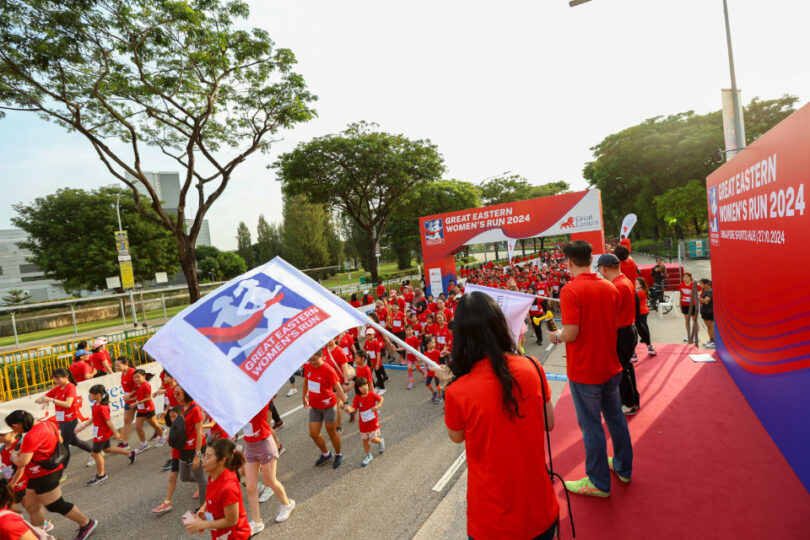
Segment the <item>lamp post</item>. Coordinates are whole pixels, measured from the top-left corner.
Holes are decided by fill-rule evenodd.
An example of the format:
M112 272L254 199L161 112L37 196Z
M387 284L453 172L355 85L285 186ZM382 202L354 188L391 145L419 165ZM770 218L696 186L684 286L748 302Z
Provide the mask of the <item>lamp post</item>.
M129 289L129 293L132 313L134 326L136 327L138 326L138 322L135 304L134 299L134 295L132 289ZM118 194L116 198L116 212L118 223L118 230L123 231L121 219L120 214L120 194Z

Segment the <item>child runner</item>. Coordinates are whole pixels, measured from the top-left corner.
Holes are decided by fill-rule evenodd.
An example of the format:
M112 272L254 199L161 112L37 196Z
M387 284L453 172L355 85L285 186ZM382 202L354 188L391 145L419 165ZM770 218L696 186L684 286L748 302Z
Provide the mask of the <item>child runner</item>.
M136 386L133 379L135 369L132 365L132 363L126 356L119 356L115 362L116 370L121 373L121 380L120 384L124 393L124 420L122 432L122 439L118 446L122 448L129 448L128 442L136 412L135 398L134 396L127 398L127 395L134 391Z
M344 353L347 359L352 358L356 349L355 344L355 339L351 333L343 331L338 336L338 346L340 346ZM356 333L356 328L354 328L354 329Z
M153 374L149 373L142 369L137 369L134 373L133 379L136 386L134 393L136 401L136 412L135 430L142 443L135 451L139 453L149 448L149 443L145 438L145 434L143 428L144 421L147 421L154 431L158 438L156 447L163 446L166 441L162 428L158 423L155 417L155 407L152 398L152 391L148 381L153 378Z
M334 456L328 449L321 433L321 425L325 422L327 432L335 450L333 468L337 468L342 464L343 458L341 451L341 440L336 428L336 408L337 398L346 403L346 396L339 382L339 378L333 369L323 362L323 350L317 350L304 367L304 376L306 380L302 397L304 407L309 409L309 428L310 436L321 452L321 456L317 459L315 466L321 466Z
M405 334L406 318L404 313L400 310L400 306L394 301L391 306L392 311L391 320L391 330L398 339L405 340ZM405 359L404 349L397 349L400 353L400 361Z
M121 440L122 434L115 429L110 416L109 397L104 386L97 383L89 389L89 395L94 403L92 410L92 419L75 429L77 433L83 430L89 425L93 424L93 440L92 455L98 472L94 478L86 482L87 486L99 485L108 479L105 469L105 464L102 452L125 455L129 457L130 464L134 463L137 452L110 446L110 438L115 438Z
M428 390L432 392L432 396L431 401L435 403L440 403L441 398L439 393L442 389L438 379L432 370L428 368L425 380L425 384ZM440 365L441 353L436 347L436 339L432 337L427 340L426 349L424 353L428 358ZM434 380L435 378L435 391L431 386Z
M353 369L349 363L348 357L344 354L343 349L337 346L337 339L333 337L326 345L323 350L323 356L324 362L332 368L337 373L344 391L347 391L349 385L348 381L354 376ZM342 434L342 410L343 402L337 402L337 430L338 434Z
M407 362L407 367L409 383L406 388L409 390L413 388L414 384L413 375L414 366L424 375L425 373L420 365L416 356L412 352L407 352L406 356ZM410 346L417 350L420 350L420 340L415 334L412 326L408 325L405 329L405 342ZM402 350L406 350L403 347Z
M362 349L358 349L355 353L354 359L355 369L355 380L360 377L364 377L368 381L372 381L372 371L367 362L367 357L366 352ZM354 422L356 413L350 413L350 422Z
M384 398L376 393L369 391L369 381L363 377L358 377L355 381L356 394L354 397L352 406L346 405L345 410L349 413L359 412L360 416L359 429L365 452L365 456L361 463L363 467L367 466L373 458L370 452L370 442L378 443L378 451L381 455L385 450L385 442L380 434L379 419L377 411L381 408Z
M382 395L385 393L385 382L388 378L383 367L382 356L382 352L385 347L383 341L376 337L376 330L370 327L366 331L366 339L363 344L363 348L366 352L371 368L375 371L376 379L376 392Z

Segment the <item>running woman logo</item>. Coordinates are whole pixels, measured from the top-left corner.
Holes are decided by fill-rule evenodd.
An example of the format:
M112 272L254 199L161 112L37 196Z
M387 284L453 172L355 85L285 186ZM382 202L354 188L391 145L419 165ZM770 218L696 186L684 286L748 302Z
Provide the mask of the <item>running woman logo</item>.
M439 218L439 219L425 221L425 240L427 245L435 245L444 243L443 219Z
M258 273L249 278L239 281L207 300L183 318L187 322L225 354L227 358L256 382L278 356L310 330L329 318L329 314L265 274Z

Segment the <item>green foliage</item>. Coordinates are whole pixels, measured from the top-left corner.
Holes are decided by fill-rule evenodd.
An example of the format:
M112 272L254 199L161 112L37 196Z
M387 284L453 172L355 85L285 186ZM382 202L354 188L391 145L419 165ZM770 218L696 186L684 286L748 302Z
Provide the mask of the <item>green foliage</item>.
M325 232L328 218L328 213L322 204L309 203L304 195L289 195L284 198L283 214L284 218L283 231L283 240L285 259L293 265L300 269L317 268L327 266L329 262L329 254Z
M681 238L683 229L694 226L695 233L699 235L708 219L707 210L707 195L704 180L692 180L684 186L671 189L664 194L654 199L657 217L662 220L668 225L676 228Z
M13 224L28 233L29 239L19 245L33 253L30 261L38 266L49 278L61 281L67 291L77 293L82 290L101 290L106 288L105 278L120 274L114 233L118 228L115 206L117 197L120 196L120 211L123 228L127 230L136 281L152 280L156 272L176 273L179 268L175 239L168 230L135 212L135 203L130 193L116 186L109 186L90 191L69 188L61 189L54 194L38 198L31 203L14 205L17 216L11 219ZM154 217L154 212L147 210Z
M197 265L200 274L206 278L216 281L231 279L246 272L248 268L246 263L242 257L236 253L232 252L224 252L213 246L198 246L196 250Z
M12 289L6 291L6 294L2 298L3 302L8 306L17 305L25 303L29 301L31 297L30 293L21 289Z
M195 252L195 256L197 261L201 261L206 258L211 257L215 259L219 256L220 250L213 246L208 246L202 245L196 247Z
M221 252L217 259L218 265L224 279L231 279L245 273L248 269L246 262L241 256L233 252Z
M283 234L280 226L276 224L269 225L262 214L260 214L257 227L257 258L258 264L264 264L276 256L283 256Z
M482 183L480 187L481 200L484 206L493 205L559 194L568 191L570 187L566 181L558 181L540 185L533 185L525 178L519 175L495 177Z
M605 230L617 230L624 216L632 212L638 214L638 222L633 231L633 236L639 237L652 236L660 238L662 230L668 227L661 212L655 209L656 199L672 189L684 187L693 179L704 179L720 165L715 159L716 151L724 147L721 111L700 115L688 111L666 117L658 116L609 136L593 148L594 160L585 165L583 175L591 186L601 190ZM757 138L791 113L798 99L793 96L785 96L779 99L762 101L756 98L745 108L744 117L748 142ZM705 208L705 197L700 203Z
M237 252L239 255L249 268L254 268L256 264L249 230L244 222L240 221L237 230Z
M377 125L360 122L349 126L343 133L316 138L279 157L273 166L277 171L285 196L304 195L312 202L324 204L351 218L366 237L367 253L373 253L379 238L385 233L391 218L403 196L418 186L438 179L445 168L436 146L427 140L412 141L401 135L394 135L374 130ZM369 268L373 277L377 278L376 260L372 256Z

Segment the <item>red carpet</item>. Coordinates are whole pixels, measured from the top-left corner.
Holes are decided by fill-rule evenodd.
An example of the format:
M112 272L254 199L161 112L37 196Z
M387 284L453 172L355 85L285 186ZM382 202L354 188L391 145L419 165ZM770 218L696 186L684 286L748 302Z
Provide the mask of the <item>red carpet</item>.
M810 538L810 496L768 435L721 363L695 363L687 356L695 347L684 345L659 345L657 357L651 357L639 346L636 370L642 408L637 415L627 417L634 448L634 462L632 484L622 484L614 474L611 479L611 496L606 499L570 495L577 538L586 539L805 539ZM569 481L585 476L584 447L567 385L555 408L556 426L551 435L555 471ZM563 538L572 538L563 489L556 481L561 508ZM606 428L608 451L612 456L612 445Z

